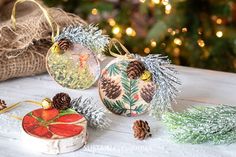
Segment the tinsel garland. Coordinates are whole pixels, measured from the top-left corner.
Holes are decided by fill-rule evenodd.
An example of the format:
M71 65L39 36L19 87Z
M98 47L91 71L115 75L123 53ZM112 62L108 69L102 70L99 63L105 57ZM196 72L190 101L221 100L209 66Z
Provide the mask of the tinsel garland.
M87 98L83 99L81 95L79 98L74 99L71 101L71 105L72 109L73 109L84 116L87 120L88 121L88 125L93 128L98 128L103 129L109 126L111 121L107 116L106 117L105 110L102 108L98 108L96 104L92 101L92 98Z
M86 25L78 24L80 25L65 27L59 36L55 37L55 41L58 41L62 39L68 39L72 42L76 44L77 43L78 45L78 43L96 53L96 54L101 60L103 56L104 58L104 54L103 54L110 40L110 39L107 35L103 35L101 30L95 25L89 24L91 25Z
M174 101L175 103L175 98L178 92L179 92L176 86L181 84L179 80L175 75L177 74L177 71L170 65L170 61L167 56L163 56L159 54L154 54L156 55L149 55L145 57L142 57L138 55L135 55L135 58L139 60L144 63L146 68L152 73L152 79L157 85L157 89L153 98L151 102L150 114L155 117L158 117L163 113L167 111L172 110L171 106L171 102Z
M223 105L211 107L195 107L191 108L184 112L180 113L174 113L168 112L163 115L163 121L173 136L176 141L182 143L187 143L198 144L206 142L216 144L230 144L236 142L236 107Z

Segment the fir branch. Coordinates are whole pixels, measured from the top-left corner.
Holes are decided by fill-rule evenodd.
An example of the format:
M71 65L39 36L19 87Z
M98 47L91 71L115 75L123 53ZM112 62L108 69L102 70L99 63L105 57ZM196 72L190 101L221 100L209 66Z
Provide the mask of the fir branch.
M80 44L85 47L96 53L96 55L101 59L103 56L104 58L104 52L107 47L110 40L110 39L107 35L103 35L101 30L95 25L89 24L91 25L86 25L78 24L77 26L73 26L65 27L61 33L60 35L55 38L55 41L58 41L65 38L70 40L71 42Z
M85 98L83 101L82 96L79 96L81 97L75 99L71 101L71 105L74 110L81 114L87 119L88 123L89 126L93 128L98 128L103 129L109 126L111 121L106 115L105 112L106 111L102 108L98 108L96 104L95 106L93 102L92 103L92 98Z
M173 113L167 112L162 116L164 124L165 124L177 142L184 143L200 144L201 143L207 142L215 144L230 144L236 142L236 107L224 105L212 107L194 107L182 113Z
M179 91L178 92L177 85L181 84L179 80L176 76L177 72L173 67L170 67L170 60L166 57L168 56L162 56L159 54L155 55L149 55L145 57L142 57L138 55L134 56L139 60L144 63L145 67L152 73L152 77L153 81L157 84L158 87L154 96L151 102L151 105L150 114L154 116L154 117L158 117L163 113L169 110L172 110L171 106L171 102L174 101L176 96Z

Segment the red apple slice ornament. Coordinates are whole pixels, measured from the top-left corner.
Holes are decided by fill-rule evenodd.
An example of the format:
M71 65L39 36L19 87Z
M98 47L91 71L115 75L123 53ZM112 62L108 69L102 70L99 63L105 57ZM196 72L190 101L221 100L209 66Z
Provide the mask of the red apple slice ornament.
M45 109L41 108L30 112L23 117L22 124L23 131L24 133L25 143L33 149L47 154L57 154L69 152L76 150L82 147L86 143L87 135L87 121L84 116L80 115L75 111L73 109L69 108L65 110L59 110L54 108L50 109Z

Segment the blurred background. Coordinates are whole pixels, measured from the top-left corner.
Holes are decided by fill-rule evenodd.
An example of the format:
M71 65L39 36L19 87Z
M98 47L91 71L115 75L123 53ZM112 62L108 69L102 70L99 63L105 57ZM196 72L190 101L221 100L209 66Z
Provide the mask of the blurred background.
M179 65L210 69L223 71L236 72L236 0L43 0L45 4L51 7L60 7L69 12L75 13L90 23L98 24L105 34L118 38L131 52L143 55L159 53L169 56L173 63Z

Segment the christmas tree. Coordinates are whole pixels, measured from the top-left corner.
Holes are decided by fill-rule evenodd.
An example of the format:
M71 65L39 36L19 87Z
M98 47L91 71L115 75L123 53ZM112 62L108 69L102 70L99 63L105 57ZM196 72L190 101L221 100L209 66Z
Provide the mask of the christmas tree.
M168 55L174 64L188 66L218 70L236 72L236 2L233 0L174 0L78 0L44 0L45 3L50 6L61 6L64 10L78 14L89 23L99 24L99 27L103 29L106 34L117 38L133 53L144 55L151 53L160 53Z

